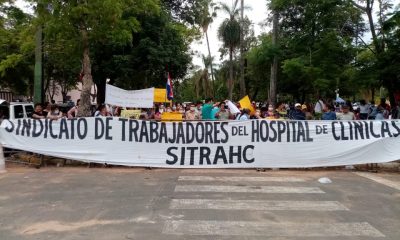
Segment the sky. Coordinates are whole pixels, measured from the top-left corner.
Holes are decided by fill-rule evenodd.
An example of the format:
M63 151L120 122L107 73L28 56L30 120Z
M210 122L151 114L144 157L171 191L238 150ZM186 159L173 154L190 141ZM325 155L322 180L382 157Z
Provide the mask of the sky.
M265 23L268 16L267 1L265 0L244 0L245 5L251 8L245 11L244 15L247 15L253 24L255 35L258 36L262 32L269 31L269 27L261 26L262 23ZM218 40L217 33L218 28L224 19L228 17L224 12L220 11L221 12L217 12L217 16L209 28L209 33L208 31L211 52L215 62L220 62L220 55L218 51L222 44L223 43ZM205 38L203 38L199 41L195 42L191 44L192 50L196 51L200 54L193 57L193 63L199 66L203 66L201 56L202 54L208 56L208 52L207 45ZM223 2L229 5L233 5L235 0L222 0L217 2Z

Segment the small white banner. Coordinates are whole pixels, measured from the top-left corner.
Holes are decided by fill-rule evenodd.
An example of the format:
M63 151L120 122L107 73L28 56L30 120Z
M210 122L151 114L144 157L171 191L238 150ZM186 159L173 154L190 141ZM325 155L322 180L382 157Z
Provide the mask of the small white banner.
M154 92L154 88L151 88L139 90L126 90L107 84L106 87L106 92L105 103L107 104L119 106L123 107L138 108L153 108Z
M376 121L292 121L270 120L235 121L164 122L146 121L110 117L106 118L95 118L61 119L57 121L47 119L41 120L28 119L4 120L0 127L0 143L5 147L24 150L41 154L89 162L106 163L120 165L135 166L181 168L295 168L333 166L388 162L400 159L400 120Z

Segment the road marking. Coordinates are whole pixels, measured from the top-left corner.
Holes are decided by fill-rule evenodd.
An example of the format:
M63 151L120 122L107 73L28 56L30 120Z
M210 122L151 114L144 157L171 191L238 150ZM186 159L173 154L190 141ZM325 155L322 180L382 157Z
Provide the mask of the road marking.
M163 234L180 235L200 235L239 236L252 236L275 237L333 237L346 236L381 237L385 237L383 234L366 222L344 223L266 223L250 221L208 221L186 220L172 220L166 222L163 229Z
M325 193L320 188L314 187L296 187L274 186L226 186L204 185L177 185L175 188L175 192L222 192L229 193L227 192L242 193Z
M257 182L305 182L305 180L300 178L292 177L228 177L222 176L224 177L203 176L181 176L177 179L180 181L219 181L246 182L250 182L248 181Z
M345 211L349 210L348 208L336 201L270 201L248 200L225 200L203 199L173 199L170 205L170 209L196 209L231 210L257 210L262 211L285 210L313 211Z
M360 176L363 177L367 178L376 182L384 185L395 189L400 191L400 182L397 182L385 179L385 178L380 177L375 174L359 172L354 172L355 174Z

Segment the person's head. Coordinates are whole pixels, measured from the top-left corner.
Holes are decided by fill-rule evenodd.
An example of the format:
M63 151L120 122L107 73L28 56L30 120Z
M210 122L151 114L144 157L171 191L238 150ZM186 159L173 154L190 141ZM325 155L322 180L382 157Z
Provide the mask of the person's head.
M380 100L380 104L383 105L386 103L386 99L385 98L381 98Z
M306 104L304 104L301 106L301 110L304 112L307 112L308 110L308 108Z
M268 105L268 110L269 112L273 112L274 110L274 106L271 104Z
M302 105L299 103L297 103L294 105L295 109L300 110L301 110Z
M172 111L176 111L177 109L178 108L174 105L173 107L172 105Z
M166 108L166 112L172 112L171 106L170 108L169 106Z
M344 113L348 113L350 111L350 107L347 105L343 105L342 108L342 112Z
M36 104L35 107L35 112L42 112L42 105L40 104Z
M258 117L262 116L261 115L261 111L258 107L255 112L255 116Z
M242 111L243 114L249 115L250 114L250 110L246 108L243 108Z
M213 102L213 99L211 98L207 98L205 101L205 103L209 104Z
M76 103L76 106L79 106L80 104L80 99L78 99Z
M283 110L285 108L285 104L282 102L281 102L277 104L277 109Z
M330 104L327 104L325 105L323 110L325 111L323 112L335 111L335 110L334 106Z
M219 107L221 110L225 110L225 102L221 102L219 105Z
M51 112L55 112L59 110L59 109L58 105L54 104L52 104L51 107Z
M366 105L366 101L363 99L364 100L360 100L360 104L362 105Z
M196 106L193 104L190 105L190 110L191 112L195 112L196 110Z
M108 115L107 114L107 109L106 105L102 104L100 106L99 104L98 110L102 116Z

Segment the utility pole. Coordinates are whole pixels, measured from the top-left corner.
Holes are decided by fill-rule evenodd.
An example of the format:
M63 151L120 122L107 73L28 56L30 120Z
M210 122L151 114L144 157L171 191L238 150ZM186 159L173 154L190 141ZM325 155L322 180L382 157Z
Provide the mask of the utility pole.
M270 81L269 98L270 104L276 105L277 86L277 82L278 62L278 56L275 54L273 61L271 65L271 74ZM279 15L278 11L275 9L273 9L273 20L272 41L272 45L276 47L277 47L278 37L278 33Z
M241 97L244 97L246 94L246 89L244 75L244 0L241 0L241 22L240 27L241 25L240 38L240 93Z
M43 66L42 62L43 58L43 31L42 26L39 26L36 32L35 60L34 77L34 103L42 103L44 99L43 84Z

